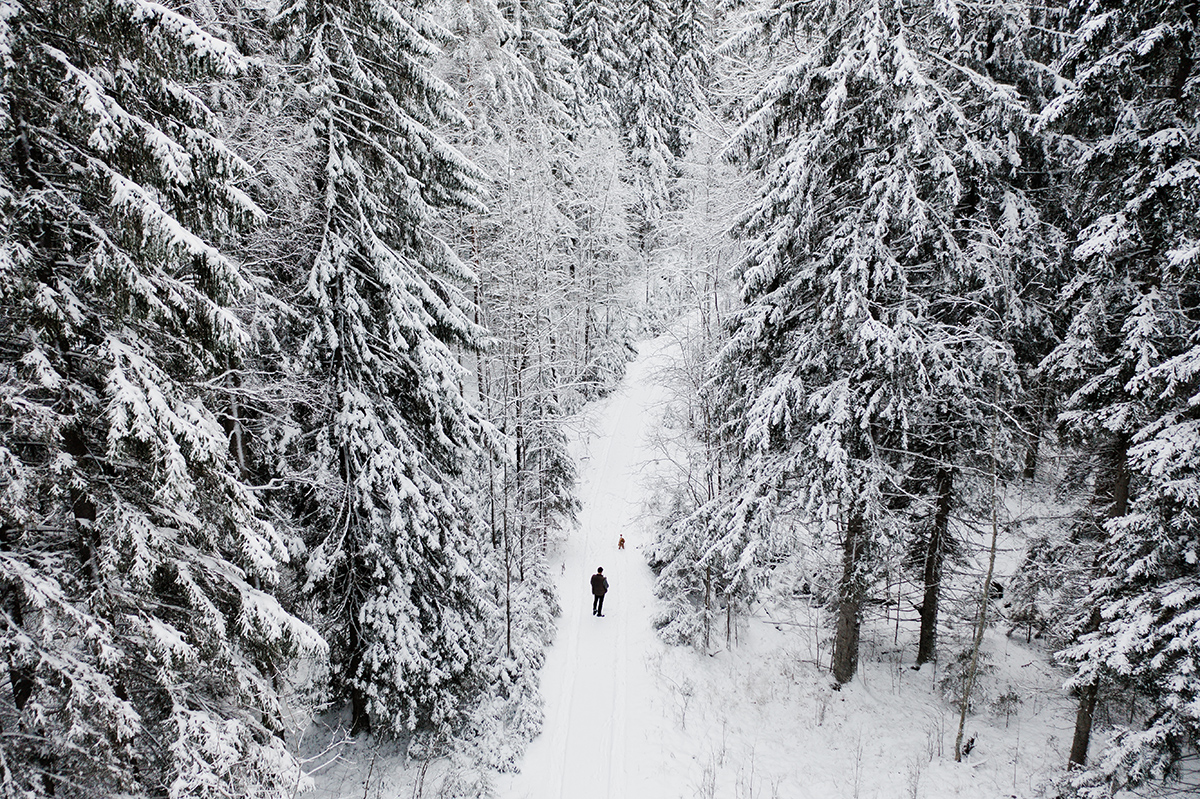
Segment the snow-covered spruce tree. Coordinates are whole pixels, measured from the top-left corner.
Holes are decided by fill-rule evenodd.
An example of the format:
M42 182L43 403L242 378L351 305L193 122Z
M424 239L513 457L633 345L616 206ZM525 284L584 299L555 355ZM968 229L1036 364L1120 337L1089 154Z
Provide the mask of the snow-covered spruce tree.
M233 0L218 6L217 26L259 65L251 79L217 84L211 91L221 93L223 125L229 147L249 164L252 172L242 185L267 216L233 245L257 289L238 310L251 342L245 360L225 372L222 390L228 397L223 422L230 431L235 461L259 489L273 524L286 536L295 556L304 552L305 519L294 513L294 491L308 490L310 460L304 451L311 425L325 401L324 377L297 353L312 322L307 310L292 304L292 299L305 296L309 265L322 237L321 221L315 211L314 150L308 94L296 82L303 74L284 62L290 42L280 41L272 27L274 13L266 8L250 10ZM289 595L280 600L299 599L294 584L305 559L298 557L284 577Z
M677 59L671 42L674 14L665 0L627 0L623 6L623 17L620 36L624 49L623 67L620 77L622 89L618 111L621 129L631 156L636 199L634 211L641 250L648 255L659 246L663 219L670 206L671 182L676 170L672 143L680 140L677 104L672 77Z
M1200 583L1197 579L1196 429L1197 345L1196 287L1200 282L1199 151L1194 132L1200 115L1200 84L1196 67L1200 3L1100 2L1071 5L1074 38L1060 65L1071 79L1064 94L1044 111L1043 122L1060 136L1077 199L1073 210L1082 223L1073 255L1080 269L1067 294L1072 319L1066 338L1047 361L1047 370L1076 387L1060 420L1067 426L1102 431L1089 437L1101 457L1095 486L1102 529L1097 578L1090 599L1092 617L1079 643L1064 654L1078 666L1073 682L1081 694L1070 763L1084 765L1100 683L1109 679L1143 691L1152 707L1143 729L1122 729L1080 784L1114 781L1134 784L1169 777L1179 759L1194 755L1200 731L1196 702L1200 689L1193 662L1200 652Z
M565 40L576 64L574 120L556 167L561 185L558 207L569 223L567 246L575 261L571 268L573 308L576 320L572 359L576 366L571 384L586 398L605 393L619 381L633 352L627 322L629 314L623 303L630 252L630 212L632 204L628 187L635 179L630 160L618 142L625 84L625 50L620 41L624 6L616 0L569 0Z
M677 121L672 130L668 146L677 158L682 158L688 147L687 137L697 128L699 116L708 110L707 93L712 71L710 59L711 41L715 35L714 22L705 0L677 0L669 39L675 59L671 66L671 79Z
M770 539L782 544L770 553L756 548L748 562L729 561L744 554L745 550L725 540L716 548L709 532L718 527L711 515L721 510L723 452L719 434L723 414L715 405L719 397L708 386L716 344L712 337L718 332L703 318L682 337L679 365L664 376L679 392L665 407L656 437L662 460L673 465L657 514L660 520L648 561L656 574L655 591L664 601L653 622L661 637L671 643L686 643L708 652L714 644L714 629L724 616L726 645L731 645L736 616L755 582L756 567L776 554L786 557L789 549L781 539Z
M930 486L938 500L954 489L954 473L983 428L994 424L995 386L1002 401L1018 389L1009 338L1020 329L1022 274L1029 260L1006 257L1011 242L1035 240L1039 221L1017 178L1026 109L1017 91L991 75L995 55L1008 48L1007 60L1019 60L1020 18L998 3L964 9L927 3L901 7L866 0L769 8L763 17L764 40L781 45L777 69L758 95L731 151L766 177L761 197L741 224L751 246L743 271L745 307L723 356L722 386L741 450L740 472L731 483L718 526L732 549L752 552L776 513L804 512L842 549L832 670L840 683L855 673L862 609L877 563L878 543L899 531L905 511L904 484L917 460L937 459ZM726 561L743 562L736 551Z
M505 528L512 498L517 549L524 553L529 543L530 564L541 559L548 531L574 516L574 470L565 451L559 394L572 375L568 304L573 300L565 229L571 225L561 212L563 160L570 153L568 104L572 93L563 78L574 70L558 35L562 9L557 2L525 2L518 14L496 5L489 13L482 3L469 19L459 15L455 25L456 45L450 52L451 69L462 85L471 125L462 147L493 176L491 208L462 215L454 224L462 252L468 253L480 277L476 293L479 316L496 338L495 345L478 357L477 380L482 407L490 421L509 435L515 449L502 504ZM505 562L524 577L526 559L510 560L506 551ZM522 46L522 36L540 41L539 47ZM539 19L543 26L531 35L530 26ZM523 22L525 32L516 29L512 19Z
M576 93L572 80L578 69L565 43L566 10L561 0L504 0L498 4L502 16L513 20L515 48L521 63L534 79L534 86L547 101L541 104L541 112L559 125L568 125L572 121L565 107Z
M456 140L492 178L488 211L466 214L453 224L458 251L468 253L481 279L477 292L483 319L500 339L500 346L484 355L480 365L490 369L507 359L505 370L524 357L547 367L565 411L572 412L582 398L610 387L620 376L627 357L622 316L614 303L622 289L626 244L625 195L620 180L629 171L608 127L571 119L569 110L574 93L560 81L541 80L549 65L572 62L550 29L538 35L545 45L537 50L521 48L503 9L476 2L469 13L455 12L452 24L456 38L446 66L460 90L470 123L469 131ZM518 337L536 342L537 355L521 355L509 346ZM525 18L558 18L527 3ZM492 382L486 391L498 398L502 382Z
M606 126L588 125L572 130L568 153L560 160L561 178L560 212L569 222L564 243L574 262L568 266L571 302L568 309L573 317L570 336L573 370L568 384L574 396L567 399L568 406L606 394L622 380L628 362L636 353L632 339L631 311L627 303L630 266L633 260L630 221L634 198L629 187L630 164L616 129Z
M994 499L987 475L994 465L1005 479L1028 466L1038 444L1036 399L1030 399L1027 378L1054 339L1054 287L1060 284L1064 234L1041 215L1042 191L1048 180L1040 139L1027 132L1024 115L1016 114L1004 133L1016 150L1008 168L972 177L963 202L955 209L962 271L946 271L923 289L932 300L926 312L930 321L941 329L926 368L933 379L925 400L909 419L905 448L909 461L902 492L893 505L909 518L909 539L905 547L923 585L916 665L936 660L940 603L951 554L967 555L953 519L964 516L989 517ZM1030 77L1032 65L1023 50L1029 38L1028 19L999 12L988 25L974 28L991 40L974 42L978 53L989 49L994 54L984 62L964 61L999 84L1021 86L1032 105L1042 94ZM989 392L987 374L993 354L1001 351L1003 368L1013 370L1007 390ZM968 341L959 340L957 331L964 331Z
M276 23L290 39L310 97L320 232L300 306L312 323L301 353L326 380L327 405L310 419L315 441L305 513L318 536L308 558L306 588L321 608L331 644L335 695L350 699L353 732L396 734L424 726L438 736L451 730L462 701L478 685L474 668L482 646L485 616L491 612L477 570L481 560L476 512L467 490L464 466L475 462L489 439L488 427L461 395L462 372L452 347L474 347L480 335L460 286L473 278L433 229L440 208L478 205L479 172L430 128L450 116L450 90L428 70L436 39L444 35L419 4L407 2L316 1L288 6Z
M670 505L662 509L662 525L656 536L650 563L656 574L655 592L664 600L653 622L662 638L672 644L687 644L710 652L720 616L725 616L727 643L731 637L735 609L747 594L749 569L744 564L726 560L727 549L713 547L709 531L715 528L714 520L707 516L717 505L699 492L708 493L703 469L709 465L701 452L695 452L685 461L688 471L683 475L684 483L670 497Z
M0 402L0 634L10 688L0 697L0 792L5 796L291 797L297 787L300 766L285 748L276 683L300 649L319 654L324 645L315 632L284 612L270 592L287 552L229 458L229 442L206 387L243 356L245 333L229 307L248 287L242 268L225 254L231 236L260 213L236 184L245 167L222 143L214 114L194 87L237 75L245 66L234 48L163 5L135 0L99 3L0 3L0 79L5 99L0 121L5 154L0 164L0 285L3 386Z
M576 85L579 104L585 109L583 115L612 123L616 121L621 87L623 49L618 43L620 5L610 0L568 0L568 11L566 41L577 65ZM596 106L596 113L585 110L592 105Z
M512 438L514 459L502 488L504 513L512 511L511 532L504 545L515 549L512 558L505 557L522 580L527 566L543 561L550 533L575 516L574 467L568 455L562 425L570 399L579 397L572 384L581 364L572 360L576 293L571 277L572 255L563 245L570 222L560 212L549 140L536 148L521 147L522 164L508 164L508 175L496 185L501 192L496 215L478 222L479 237L487 242L487 277L481 284L480 303L497 343L485 356L485 395L490 419ZM525 131L535 133L530 119Z
M464 140L467 146L501 138L516 116L530 114L550 121L560 128L569 127L572 121L566 108L574 96L575 64L563 40L566 12L560 0L474 0L466 4L447 3L439 11L452 35L446 67L460 88L460 103L468 118L470 129Z

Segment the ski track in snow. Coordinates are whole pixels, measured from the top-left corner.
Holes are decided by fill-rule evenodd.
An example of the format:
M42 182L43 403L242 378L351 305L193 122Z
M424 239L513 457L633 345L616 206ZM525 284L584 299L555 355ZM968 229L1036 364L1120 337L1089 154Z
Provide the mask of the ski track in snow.
M642 344L640 355L629 367L625 380L590 419L595 435L580 454L581 508L578 527L570 533L563 548L558 588L563 609L556 643L550 648L541 678L546 705L543 733L531 743L518 774L507 776L498 787L504 799L630 799L662 796L651 775L660 764L665 730L657 728L662 715L645 713L653 682L647 672L647 655L663 648L650 624L654 578L645 561L643 547L650 544L652 531L642 512L646 489L644 483L655 454L649 437L666 393L652 372L670 362L670 341L659 339ZM599 565L611 583L602 618L592 617L589 579ZM623 533L627 549L618 552L617 541Z

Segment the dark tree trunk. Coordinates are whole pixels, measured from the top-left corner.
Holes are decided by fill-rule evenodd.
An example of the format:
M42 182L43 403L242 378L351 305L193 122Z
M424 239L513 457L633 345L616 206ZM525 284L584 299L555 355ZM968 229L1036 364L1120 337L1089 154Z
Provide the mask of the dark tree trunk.
M9 673L14 705L18 711L23 711L36 686L33 671L26 666L19 666L14 663L11 651L8 655ZM2 595L7 616L2 623L14 637L24 632L23 606L24 602L20 592L14 587L4 588ZM12 550L12 539L17 529L7 525L0 525L0 549L7 552Z
M1112 519L1127 515L1130 492L1131 474L1127 461L1127 452L1129 441L1122 437L1119 448L1119 454L1115 455L1114 468L1115 472L1110 505L1105 519Z
M1029 439L1026 450L1022 475L1024 479L1031 480L1036 477L1036 469L1039 456L1041 439L1040 430L1036 430L1030 433Z
M712 618L711 587L711 564L705 569L705 603L704 626L704 645L706 654L710 651L710 633Z
M942 576L953 487L953 474L947 466L940 467L935 475L936 510L926 549L924 564L924 590L923 603L920 609L921 622L917 656L916 662L918 666L935 659L936 653L938 615L940 599L940 585Z
M371 723L367 703L367 697L364 691L355 685L350 688L351 710L351 726L350 735L355 736L361 733L369 733L371 729Z
M1040 446L1046 427L1047 419L1054 417L1054 411L1051 405L1052 399L1050 390L1039 382L1035 382L1031 390L1031 404L1026 407L1028 428L1025 432L1025 452L1023 460L1022 477L1027 480L1035 479L1040 455Z
M1097 704L1099 689L1099 682L1095 680L1079 688L1080 701L1078 705L1076 723L1068 764L1069 769L1083 767L1086 763L1095 709ZM1096 631L1101 621L1099 609L1093 608L1090 620L1084 634Z
M348 650L352 654L350 666L347 674L351 706L351 725L350 734L353 736L371 731L371 723L368 707L368 699L364 690L357 684L355 677L361 658L361 633L357 621L359 608L355 607L349 615L351 621L349 628Z
M1105 520L1124 516L1128 510L1131 476L1127 460L1129 440L1125 434L1118 434L1110 448L1105 469L1100 475L1096 489L1096 504L1104 508L1102 515ZM1086 763L1095 710L1098 701L1099 683L1097 678L1079 688L1080 697L1072 745L1068 763L1069 768L1083 767ZM1099 608L1093 606L1088 624L1082 634L1096 631L1101 623Z
M529 343L522 338L522 354L513 379L513 387L515 426L514 439L515 452L514 489L516 508L515 520L517 531L518 556L517 561L518 581L525 582L526 554L526 540L528 536L528 500L526 492L528 450L525 429L524 375L529 363Z
M866 549L866 538L863 515L857 507L852 512L846 528L845 539L843 543L843 571L839 593L838 615L832 657L832 668L837 683L843 684L851 680L856 673L862 610L863 590L860 568Z

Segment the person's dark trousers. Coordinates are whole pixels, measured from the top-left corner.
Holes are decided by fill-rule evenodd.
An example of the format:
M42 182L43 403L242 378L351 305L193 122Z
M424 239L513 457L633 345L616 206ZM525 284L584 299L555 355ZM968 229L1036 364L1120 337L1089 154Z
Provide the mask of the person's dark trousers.
M604 595L595 595L593 603L593 615L602 615L602 610L604 598Z

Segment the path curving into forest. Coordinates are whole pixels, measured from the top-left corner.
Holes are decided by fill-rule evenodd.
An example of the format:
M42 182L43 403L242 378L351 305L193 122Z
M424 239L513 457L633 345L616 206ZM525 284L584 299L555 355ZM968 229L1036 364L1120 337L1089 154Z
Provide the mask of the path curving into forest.
M563 611L542 675L542 694L546 702L543 732L529 747L518 774L505 777L498 787L502 799L636 799L658 797L657 779L665 755L662 713L652 711L656 683L648 667L651 655L663 648L651 626L654 576L645 563L644 551L653 533L642 512L656 453L649 437L657 426L666 391L654 373L671 363L674 348L668 337L644 343L617 392L589 409L574 448L580 471L579 494L582 504L578 527L569 534L557 563L559 595ZM602 618L592 616L589 578L600 565L611 583ZM617 541L623 532L627 549L618 552Z

